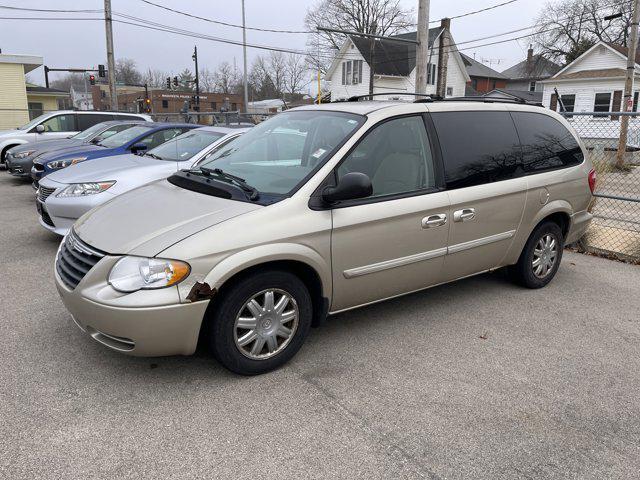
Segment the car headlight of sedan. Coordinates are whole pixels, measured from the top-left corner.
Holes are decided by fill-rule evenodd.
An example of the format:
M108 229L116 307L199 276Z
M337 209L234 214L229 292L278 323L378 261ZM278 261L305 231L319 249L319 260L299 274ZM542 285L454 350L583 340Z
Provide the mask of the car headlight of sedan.
M37 150L28 150L27 151L17 152L18 153L7 152L15 159L23 159L27 157L32 155Z
M81 162L86 160L88 158L85 156L83 157L77 157L68 159L51 161L46 165L52 169L61 169Z
M112 287L118 291L128 293L146 289L156 289L163 288L175 285L186 278L189 274L191 269L188 263L176 260L130 256L125 256L117 262L112 268L109 274L108 280Z
M109 181L105 182L95 182L71 184L66 187L55 196L59 197L77 197L91 195L101 193L112 187L117 182L113 181Z

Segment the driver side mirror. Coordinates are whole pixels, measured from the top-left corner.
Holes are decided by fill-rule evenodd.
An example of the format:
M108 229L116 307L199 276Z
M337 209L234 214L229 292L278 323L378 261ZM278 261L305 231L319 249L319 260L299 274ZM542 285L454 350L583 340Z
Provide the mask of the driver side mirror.
M334 203L340 201L365 198L373 194L373 189L371 181L366 174L358 172L350 172L343 176L335 187L326 187L322 193L322 199L328 203Z
M131 145L130 151L134 154L139 154L146 151L147 149L147 145L143 143L139 142L141 143L137 143L132 146Z
M41 124L40 124L36 126L36 133L43 133L45 131L45 127Z

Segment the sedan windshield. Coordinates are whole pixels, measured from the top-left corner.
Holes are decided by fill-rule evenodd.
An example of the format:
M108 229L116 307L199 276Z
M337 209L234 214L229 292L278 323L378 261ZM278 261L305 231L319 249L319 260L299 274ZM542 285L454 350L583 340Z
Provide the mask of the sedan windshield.
M145 126L135 126L114 135L103 140L99 145L109 148L115 148L123 146L137 137L145 133L151 129L151 127Z
M260 124L219 150L198 166L205 172L214 171L224 172L225 177L233 176L238 177L260 193L283 195L290 193L299 183L323 164L331 155L336 148L349 138L364 121L365 117L353 114L320 110L304 110L282 113Z
M28 130L33 127L40 123L52 115L50 113L46 113L37 117L26 124L17 128L19 130Z
M92 138L99 133L105 128L105 124L99 123L88 128L72 136L71 138L79 140L84 140Z
M180 162L188 160L207 147L214 143L225 135L224 133L197 129L183 134L170 141L160 145L145 154L155 159L176 161Z

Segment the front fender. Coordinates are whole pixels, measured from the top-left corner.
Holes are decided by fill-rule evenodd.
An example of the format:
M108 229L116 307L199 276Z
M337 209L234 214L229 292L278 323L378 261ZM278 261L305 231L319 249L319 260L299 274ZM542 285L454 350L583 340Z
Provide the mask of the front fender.
M6 139L0 140L0 153L2 153L7 146L11 146L12 147L22 145L30 142L27 141L22 139L8 138L10 139Z
M226 258L216 265L204 278L204 282L212 288L217 290L230 278L236 274L250 267L275 261L295 261L303 263L314 269L320 279L322 286L322 297L329 298L332 290L331 281L331 267L319 253L307 246L293 243L278 243L256 246L236 253Z

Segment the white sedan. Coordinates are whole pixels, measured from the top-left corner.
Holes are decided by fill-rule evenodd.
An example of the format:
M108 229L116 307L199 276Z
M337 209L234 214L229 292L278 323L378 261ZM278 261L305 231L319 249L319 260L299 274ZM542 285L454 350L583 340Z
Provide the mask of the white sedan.
M168 177L179 170L192 168L248 130L250 128L216 127L204 127L187 132L151 150L142 156L130 154L102 158L72 166L44 177L39 184L36 200L41 226L60 235L65 235L78 218L93 208L121 194L150 182ZM153 214L153 206L150 206L150 214Z

